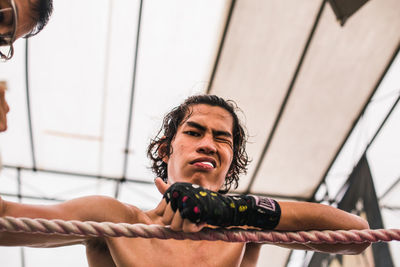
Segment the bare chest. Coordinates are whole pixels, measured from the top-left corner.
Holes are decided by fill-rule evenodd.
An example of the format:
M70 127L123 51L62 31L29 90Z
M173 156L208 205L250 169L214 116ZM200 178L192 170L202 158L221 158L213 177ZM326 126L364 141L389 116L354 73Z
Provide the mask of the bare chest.
M240 266L244 251L245 245L240 243L233 243L201 241L193 241L187 240L183 241L171 240L147 239L141 239L116 238L107 240L107 244L113 261L118 267L133 266L194 266L198 267L207 266Z

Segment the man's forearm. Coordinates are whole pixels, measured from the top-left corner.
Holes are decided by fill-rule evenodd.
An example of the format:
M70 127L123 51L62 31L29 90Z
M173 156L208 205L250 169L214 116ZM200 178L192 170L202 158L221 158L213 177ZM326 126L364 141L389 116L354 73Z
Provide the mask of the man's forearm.
M321 204L305 202L279 202L282 210L281 219L276 229L277 230L293 231L300 230L336 230L365 229L369 228L368 222L360 217L330 206Z
M353 229L360 230L369 228L368 222L360 217L335 208L330 206L315 203L301 202L279 202L281 207L282 213L280 222L275 230L291 231L314 230L349 230ZM321 252L345 254L359 254L369 246L369 243L364 243L362 244L307 244L283 245L283 247L294 249L309 249Z

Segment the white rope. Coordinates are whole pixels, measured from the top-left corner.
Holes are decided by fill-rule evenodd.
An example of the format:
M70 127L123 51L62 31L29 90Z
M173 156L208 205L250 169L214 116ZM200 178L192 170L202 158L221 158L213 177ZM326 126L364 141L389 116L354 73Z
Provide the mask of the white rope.
M322 244L320 243L334 244L338 243L345 244L355 243L400 241L400 229L355 230L317 231L282 232L274 231L261 231L237 229L223 229L225 228L212 229L206 228L199 232L195 233L186 233L174 231L167 227L156 225L135 224L102 222L89 222L37 219L5 217L0 217L0 232L18 232L84 236L131 237L170 239L177 239L206 240L213 241L220 240L228 242L281 243L281 244L302 243L309 243Z

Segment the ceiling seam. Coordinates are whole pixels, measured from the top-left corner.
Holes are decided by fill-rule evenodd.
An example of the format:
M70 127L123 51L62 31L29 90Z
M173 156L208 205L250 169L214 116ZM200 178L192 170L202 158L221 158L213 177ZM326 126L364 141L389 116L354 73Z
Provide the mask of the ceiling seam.
M380 200L386 197L400 182L400 175L393 184L392 182L392 185L377 199Z
M364 155L366 153L379 134L383 127L384 126L391 115L396 107L400 99L400 89L399 92L398 96L396 100L393 104L391 108L385 117L385 118L381 123L379 127L370 141L366 147L364 151Z
M100 118L101 116L100 125L100 136L101 136L99 144L98 163L98 173L101 173L103 170L103 162L104 144L105 140L104 138L105 126L105 122L107 107L108 93L109 85L108 87L109 79L110 59L110 53L111 39L112 41L111 35L113 7L113 1L109 0L108 3L108 18L106 32L105 59L103 73L103 97L101 105L101 113Z
M134 97L135 93L136 79L137 68L138 56L140 36L141 23L143 10L143 0L141 0L139 7L138 24L137 28L135 48L135 58L134 58L132 82L130 100L127 131L126 139L126 143L124 153L123 171L121 179L117 182L115 190L115 195L114 193L115 198L118 198L120 190L120 186L126 179L128 160L130 141L132 119L133 107Z
M258 161L248 186L244 193L248 194L250 192L251 188L254 183L255 179L257 176L271 143L273 139L284 112L291 94L293 91L294 86L307 54L310 45L313 38L323 12L327 0L322 0L322 2L315 19L314 23L312 27L300 58L293 76L289 86L286 93L285 97L280 107L280 109L277 115L272 128L263 149L260 157Z
M363 108L360 112L357 118L353 123L347 135L338 149L330 164L321 178L320 182L316 187L309 200L310 201L315 201L315 196L319 188L326 180L328 174L334 163L340 154L343 148L347 142L356 126L361 119L373 97L376 92L381 84L383 80L393 63L396 57L400 52L400 42L399 42L388 63L382 74L376 84L370 95Z
M31 171L47 173L62 175L73 176L77 176L83 178L89 178L105 180L112 181L120 181L120 177L115 177L98 175L94 175L82 173L69 172L65 171L47 169L43 169L39 168L35 169L28 167L17 166L9 165L4 165L1 167L8 169L14 169L18 170ZM153 184L155 183L149 181L136 179L125 179L125 182L135 183L142 184Z
M17 194L18 202L21 203L22 203L22 186L21 175L21 171L19 168L17 171ZM25 267L25 254L24 247L20 247L20 253L21 267Z
M30 141L31 155L33 170L34 171L37 169L35 152L35 148L33 135L32 116L30 101L30 97L29 76L29 40L25 38L25 83L26 95L27 115L28 121L29 135Z
M216 72L219 64L222 52L229 27L231 20L233 12L236 2L236 0L232 0L226 21L224 31L221 39L219 48L217 54L214 64L213 69L211 73L206 94L210 94L212 88L213 82L215 79Z
M57 199L55 198L41 197L29 195L20 194L21 198L29 199L34 200L43 200L50 201L63 202L66 200ZM14 197L19 198L19 195L17 194L2 192L0 192L0 195L3 196L10 197Z

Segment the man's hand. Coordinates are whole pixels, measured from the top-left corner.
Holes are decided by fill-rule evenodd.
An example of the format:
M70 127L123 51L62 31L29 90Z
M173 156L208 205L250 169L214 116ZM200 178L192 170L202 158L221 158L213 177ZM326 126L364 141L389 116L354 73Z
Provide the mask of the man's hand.
M197 232L201 230L206 224L205 222L197 224L192 222L187 219L183 219L179 211L174 212L171 207L171 203L166 202L165 198L163 198L158 206L157 205L156 211L157 215L162 216L162 223L170 226L172 230L177 231L181 231L189 233L192 232ZM156 178L155 183L157 188L163 196L170 186L170 185L165 183L161 178Z
M195 184L179 182L181 183L175 183L168 188L164 195L167 204L171 207L172 211L179 211L182 218L187 219L194 223L206 223L210 225L225 227L232 226L249 226L269 230L274 229L279 222L281 212L279 204L272 199L264 197L260 197L248 195L235 195L233 196L221 194L207 189Z

